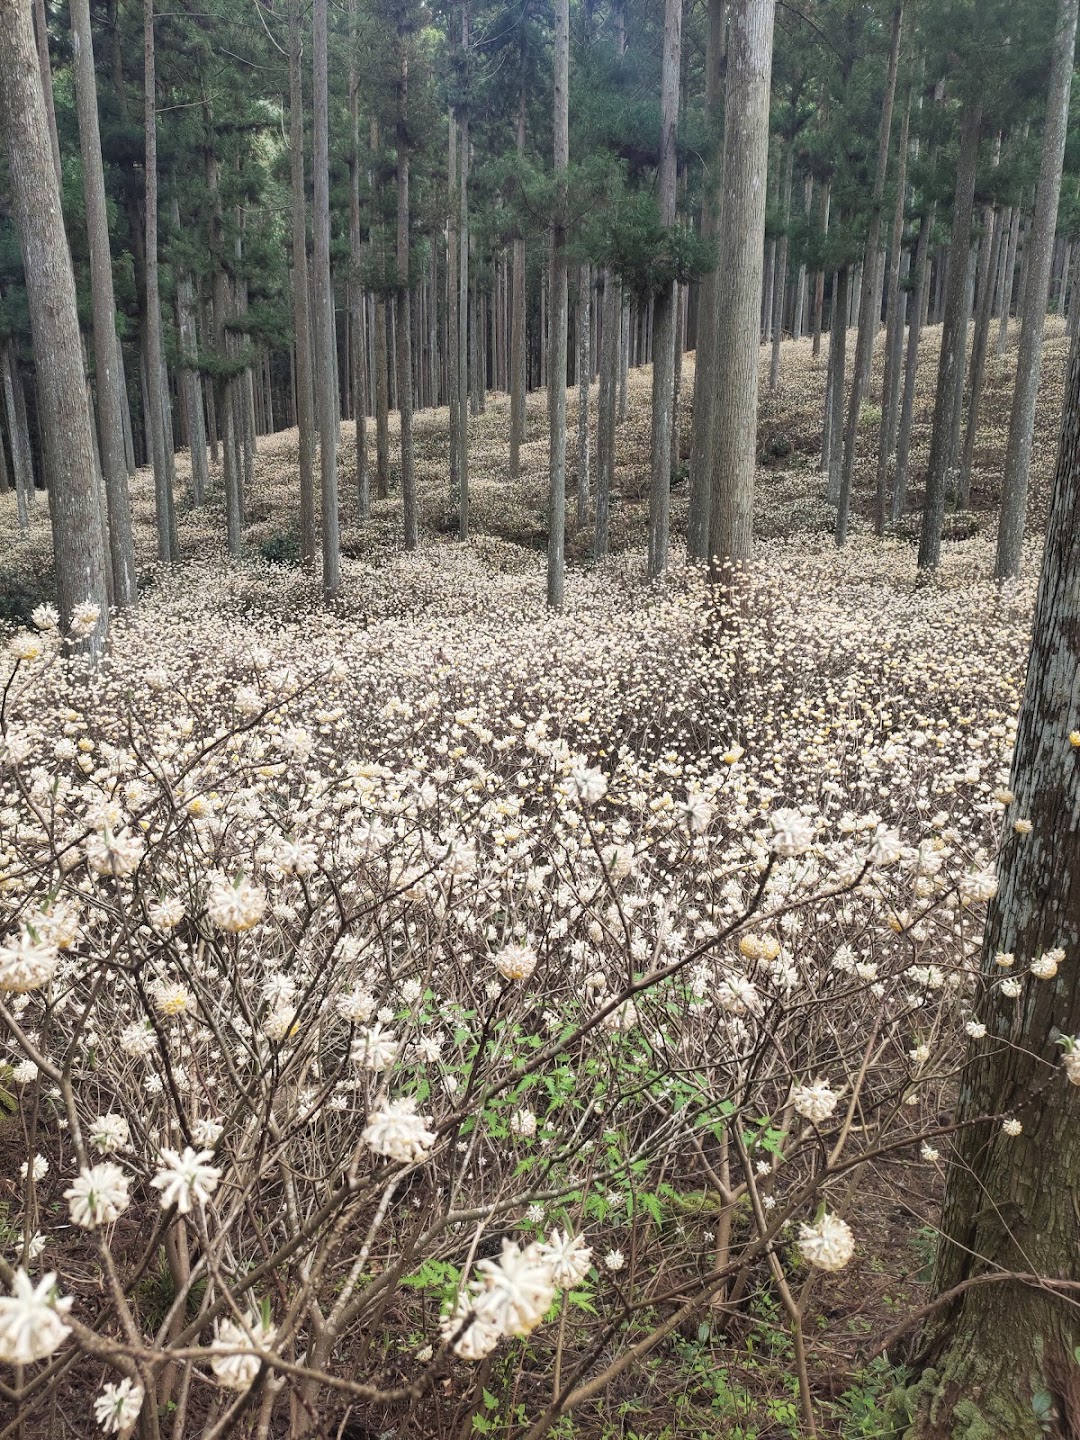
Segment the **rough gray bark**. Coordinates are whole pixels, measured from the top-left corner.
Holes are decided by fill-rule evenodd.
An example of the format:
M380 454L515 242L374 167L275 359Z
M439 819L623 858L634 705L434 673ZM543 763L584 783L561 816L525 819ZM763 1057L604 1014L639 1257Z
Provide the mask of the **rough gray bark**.
M0 377L2 381L12 458L12 466L16 495L18 528L24 532L29 528L29 506L33 490L33 479L31 458L16 403L15 385L10 341L5 338L0 345Z
M782 231L778 247L772 301L771 350L769 380L769 390L775 390L779 380L779 374L788 263L794 157L794 143L788 143L781 193L782 217Z
M6 143L9 164L10 202L22 254L37 374L59 610L66 629L76 606L88 600L99 606L99 617L85 644L92 660L98 657L107 635L108 609L106 544L94 487L92 423L86 393L73 272L64 229L59 187L50 149L48 124L29 13L22 0L0 0L0 130ZM5 366L5 390L11 367Z
M939 562L945 503L955 429L956 379L964 364L967 323L969 271L973 203L982 119L981 102L977 101L967 106L963 117L954 198L952 228L937 386L918 560L920 569L935 569Z
M153 0L144 0L145 178L145 309L149 412L148 423L153 452L155 506L159 560L176 563L180 557L170 473L171 450L167 453L164 410L167 399L161 383L163 364L158 254L158 209L156 111L156 78Z
M399 61L396 144L397 220L396 262L397 274L396 310L398 383L397 393L400 422L400 446L402 485L404 541L406 551L414 551L419 543L413 443L412 306L410 271L410 167L408 125L408 59L407 34L403 17L398 33ZM459 535L462 530L467 534L467 493L462 494L463 507L459 514Z
M843 462L835 534L836 545L841 546L846 542L854 477L856 447L862 402L869 375L880 310L877 287L878 263L884 188L888 162L892 115L894 106L903 20L904 0L897 0L893 12L890 51L880 127L876 169L871 200L870 223L862 267L859 295L859 323L844 439Z
M45 0L33 0L33 19L39 71L47 115L50 149L58 185L62 186L62 170L54 100Z
M1073 348L1029 662L1009 785L1014 797L1006 816L1030 822L1030 834L1007 833L998 864L998 888L988 912L981 966L983 981L975 1015L989 1033L971 1047L960 1083L954 1158L949 1167L935 1278L938 1296L994 1271L1073 1279L1076 1267L1076 1218L1072 1187L1080 1122L1080 1089L1068 1082L1061 1063L1063 1036L1070 1047L1080 1031L1080 986L1076 985L1075 958L1080 951L1080 762L1070 739L1080 708L1080 352ZM1063 1439L1080 1433L1080 1388L1075 1377L1080 1321L1071 1293L1048 1286L1003 1282L969 1287L934 1316L924 1338L922 1360L926 1367L916 1392L913 1440L950 1440L962 1404L965 1435L1009 1436L1011 1440ZM1067 957L1055 979L1026 981L1019 1000L1008 999L995 982L997 953L1013 953L1019 966L1058 946ZM1005 1116L1020 1121L1023 1133L1011 1137L1001 1127Z
M339 404L335 374L334 300L330 264L327 20L327 0L313 0L313 77L314 143L313 152L315 324L316 381L319 391L320 486L322 546L322 588L325 599L335 598L340 589L340 541L338 499L337 453L339 433Z
M457 122L453 110L448 113L448 162L447 279L446 292L449 400L449 457L450 503L457 506L459 494L459 463L460 453L459 428L461 422L458 375L459 355L459 290L457 276L459 252L457 220L459 206L457 172Z
M891 518L895 523L902 516L906 505L918 353L926 301L929 288L929 244L936 208L932 206L921 218L913 266L916 284L908 305L908 336L906 353L903 397L897 436L896 463L893 478Z
M523 236L515 235L512 252L510 371L510 473L512 480L520 477L520 447L525 438L525 404L526 382L525 355L525 280L525 244ZM523 85L519 93L516 143L519 157L524 154L525 138L525 90Z
M1010 209L1008 244L1004 247L1003 260L1003 273L1001 278L999 326L996 342L996 353L999 358L1005 354L1007 348L1009 324L1011 312L1021 216L1021 207L1017 206Z
M367 463L366 428L366 401L367 381L364 330L365 305L361 279L362 248L361 239L358 35L358 0L350 0L349 15L350 33L349 105L350 115L350 148L349 225L350 247L349 300L350 380L355 439L355 470L358 518L363 522L370 517L370 486Z
M70 0L75 85L90 261L96 391L100 436L99 451L106 496L110 561L116 606L127 607L137 598L134 548L121 407L115 303L99 127L89 0Z
M823 468L827 474L826 500L829 504L837 506L841 492L842 478L844 398L847 363L847 329L848 303L851 284L850 268L844 265L835 273L830 319L825 431L823 441Z
M301 564L307 569L314 569L316 552L316 521L314 475L315 434L314 391L307 250L306 193L305 188L301 10L299 0L289 0L289 111L290 145L292 270L292 301L295 355L296 414L299 437L299 512Z
M562 610L565 599L565 468L566 446L566 373L568 308L565 213L565 189L569 150L568 117L569 19L568 0L555 0L553 100L554 172L557 191L551 237L549 300L549 349L548 364L550 455L549 530L547 576L547 604L554 610Z
M190 273L185 269L176 275L177 326L181 361L180 384L187 426L187 437L191 467L191 499L196 506L204 504L208 483L207 439L200 378L198 370L198 348L195 315L194 289ZM180 220L178 201L174 197L171 203L171 216L174 230L179 230Z
M648 550L648 575L655 578L667 569L670 527L671 443L676 333L675 280L656 292L654 303L654 337L651 426L651 473ZM681 44L682 0L665 0L664 30L661 69L661 125L657 187L661 226L670 229L675 223L677 167L676 142Z
M688 553L692 559L706 560L708 556L711 462L710 449L716 390L715 359L717 272L714 268L700 282L692 417L688 533ZM706 48L706 116L711 126L720 126L721 110L726 0L709 0ZM704 240L712 242L719 231L720 186L710 175L706 182L701 214L701 235ZM710 167L715 171L715 158Z
M579 266L579 294L577 310L577 360L578 404L576 515L577 526L582 527L587 523L590 486L589 401L591 367L591 299L592 277L591 266L586 263Z
M617 282L613 271L609 268L604 270L602 311L600 379L597 426L597 485L594 542L594 558L599 559L607 555L610 541L610 499L614 476L614 453L619 360L620 302Z
M812 306L812 355L816 358L820 353L824 306L825 272L823 268L815 273ZM821 230L823 239L827 238L829 231L831 203L831 181L827 181L822 185L819 211Z
M1042 362L1042 348L1054 237L1060 194L1077 28L1078 0L1059 0L1053 42L1042 150L1033 221L1026 247L1026 282L1022 303L1022 323L1004 471L994 578L1002 581L1019 573L1027 505L1028 483L1034 431L1036 397Z
M977 285L978 303L969 372L969 400L967 422L958 483L957 502L959 508L966 509L970 501L971 474L975 442L978 428L992 315L991 314L995 280L1002 241L1003 227L996 207L991 205L984 208L984 231L981 243Z
M710 552L712 578L725 588L735 583L751 557L759 352L759 321L761 302L769 110L775 0L731 0L729 28L723 175L723 213L718 280L717 375L724 377L716 401Z
M897 190L886 270L886 336L877 475L876 531L880 535L885 531L889 508L888 467L896 431L906 293L901 289L902 245L907 182L907 165L912 88L909 82L906 88L898 151Z
M469 305L470 265L470 240L468 202L469 138L469 120L467 108L462 107L458 116L459 141L457 214L458 280L457 309L458 318L457 341L458 423L456 465L458 488L458 533L461 540L467 539L469 523L469 480L468 423L471 408L469 398L469 369L470 339L475 347L476 326L470 322ZM461 43L463 52L467 55L469 44L469 14L467 0L462 0L461 17Z

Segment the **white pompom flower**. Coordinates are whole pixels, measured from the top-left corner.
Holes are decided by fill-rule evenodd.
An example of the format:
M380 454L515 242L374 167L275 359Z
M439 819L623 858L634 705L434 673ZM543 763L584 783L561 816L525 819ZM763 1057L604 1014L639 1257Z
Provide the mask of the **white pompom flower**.
M160 1203L163 1210L175 1204L180 1214L188 1214L196 1204L203 1205L215 1191L222 1174L221 1170L209 1163L214 1156L211 1150L196 1151L186 1146L181 1153L163 1146L160 1153L161 1170L150 1180L151 1187L161 1190Z
M828 1271L838 1271L848 1264L854 1252L854 1236L850 1228L844 1220L825 1212L814 1223L803 1223L800 1227L798 1249L805 1260L814 1267Z
M50 1271L35 1285L25 1271L20 1268L13 1273L11 1296L0 1296L0 1361L15 1365L26 1365L48 1357L58 1349L70 1332L70 1327L62 1322L73 1302L71 1297L58 1297L56 1291L56 1274Z

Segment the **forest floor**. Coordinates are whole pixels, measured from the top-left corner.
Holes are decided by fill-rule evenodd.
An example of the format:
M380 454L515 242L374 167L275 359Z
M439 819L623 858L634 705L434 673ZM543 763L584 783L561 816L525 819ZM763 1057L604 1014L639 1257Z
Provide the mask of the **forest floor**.
M375 504L372 522L361 529L355 519L353 426L342 426L343 591L329 611L319 600L317 581L288 562L295 536L297 435L291 430L260 440L244 539L250 558L227 567L220 492L199 512L182 500L178 524L185 564L171 574L154 564L153 489L146 471L132 487L144 603L115 629L112 669L212 697L241 653L257 644L304 673L318 661L344 660L355 685L355 703L331 725L338 759L367 756L405 764L382 702L407 704L436 686L450 710L467 702L497 734L511 711L537 710L579 746L630 744L660 789L676 755L692 772L710 746L745 746L745 790L766 805L814 802L833 816L870 813L912 835L933 809L947 816L933 822L976 860L995 844L992 794L1008 776L1008 723L1019 703L1047 492L1054 463L1067 345L1061 323L1050 321L1040 392L1024 574L1001 592L990 581L997 500L1016 350L990 362L972 489L973 523L945 546L939 574L921 583L915 569L916 524L877 540L871 526L876 411L863 423L851 540L838 553L818 462L825 369L806 340L783 345L780 387L762 398L755 519L757 604L750 650L762 646L738 697L702 715L700 677L691 674L702 587L699 573L680 563L687 485L673 490L673 570L659 587L644 583L649 433L649 371L630 374L628 419L620 425L610 560L587 565L591 530L568 536L567 615L549 618L544 609L546 414L543 394L529 396L523 479L510 482L507 458L508 397L492 396L470 426L472 540L459 546L449 488L447 410L418 413L415 436L423 543L417 556L400 549L400 496ZM857 1200L858 1255L846 1271L819 1284L806 1316L809 1362L823 1433L848 1438L893 1434L884 1405L898 1373L880 1351L882 1339L927 1298L943 1169L916 1151L865 1175ZM750 1440L801 1435L792 1379L790 1342L766 1283L718 1350L707 1328L673 1336L641 1370L623 1376L565 1435L684 1440L720 1434ZM29 536L18 538L13 496L0 498L0 606L19 619L46 594L51 563L45 505L38 501ZM917 507L929 438L938 331L925 335L914 437L911 504ZM576 390L569 401L568 511L573 512ZM684 361L682 428L688 443L694 357ZM3 1176L20 1137L9 1133L1 1166ZM176 465L181 496L187 474L183 455Z

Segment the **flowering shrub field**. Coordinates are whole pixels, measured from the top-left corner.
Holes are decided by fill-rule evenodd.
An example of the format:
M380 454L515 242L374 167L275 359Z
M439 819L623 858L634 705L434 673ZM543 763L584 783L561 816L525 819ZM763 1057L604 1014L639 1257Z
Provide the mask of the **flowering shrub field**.
M0 665L0 1100L10 1114L0 1130L0 1436L72 1433L171 1436L598 1434L654 1357L706 1345L713 1371L735 1364L764 1318L791 1375L760 1434L797 1434L810 1413L819 1311L841 1315L881 1273L876 1205L902 1173L913 1201L933 1193L953 1140L952 1080L966 1044L980 1039L978 950L999 847L1025 843L1006 785L1030 622L1034 577L1002 592L989 583L990 545L979 537L950 546L937 584L918 587L910 546L856 537L843 553L804 533L762 544L753 614L716 620L700 573L684 569L647 588L639 551L569 575L567 614L544 614L542 557L489 537L401 557L386 546L346 563L345 600L331 613L299 571L194 561L158 580L138 608L115 624L111 655L93 676L60 655L48 608L13 634ZM1055 974L1061 955L999 959L992 985L1013 998Z

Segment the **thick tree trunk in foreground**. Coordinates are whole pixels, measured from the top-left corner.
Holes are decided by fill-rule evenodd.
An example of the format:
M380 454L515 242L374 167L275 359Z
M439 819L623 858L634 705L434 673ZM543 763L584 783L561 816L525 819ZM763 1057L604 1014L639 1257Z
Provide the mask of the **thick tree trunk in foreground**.
M292 292L295 351L296 412L299 435L299 511L301 564L308 569L314 569L316 548L316 522L314 489L315 416L307 253L306 198L304 175L304 137L300 0L289 0L290 144L292 248Z
M8 152L11 206L22 252L34 350L37 360L38 400L42 425L59 608L63 626L68 627L74 607L88 600L100 607L99 619L85 643L92 657L100 653L108 628L108 606L106 546L95 492L92 426L85 384L73 272L65 235L58 182L50 148L49 131L28 8L19 0L0 0L0 126Z
M137 597L134 549L122 420L115 303L99 127L89 0L70 0L76 95L90 259L94 355L102 472L105 485L109 532L109 548L115 604L122 607L132 604Z
M667 570L670 523L672 406L673 402L676 332L676 285L673 280L656 293L654 305L654 340L651 423L651 476L648 549L648 576L655 578ZM661 75L661 131L657 185L661 225L670 230L675 223L677 166L676 136L681 45L682 0L666 0Z
M327 0L313 0L313 69L314 145L313 153L315 322L319 421L323 594L328 600L336 596L340 588L340 547L337 463L339 401L335 373L334 303L330 263L327 30Z
M547 578L547 604L554 610L562 610L565 597L565 471L566 449L566 371L568 311L565 211L565 188L569 149L568 126L569 19L568 0L555 0L554 96L554 169L557 188L556 215L551 231L549 348L548 365L550 453L549 527Z
M456 229L457 247L457 403L458 417L456 461L459 540L468 539L469 527L469 468L468 437L470 409L469 396L469 369L470 339L475 343L475 325L471 322L469 300L470 270L470 249L468 195L469 149L469 112L463 105L458 116L459 147L458 166L457 225ZM467 4L463 2L461 13L461 45L467 57L469 44L469 13Z
M1019 573L1027 505L1028 484L1034 432L1036 398L1042 363L1042 346L1055 230L1057 221L1076 37L1078 10L1077 0L1059 0L1057 19L1052 47L1047 109L1033 223L1026 247L1026 282L1022 302L1022 324L1002 488L1002 499L994 577L1002 581Z
M963 371L969 301L969 264L973 206L981 127L981 105L975 101L965 110L957 169L949 263L936 394L918 562L921 569L935 569L939 562L946 493L951 465L955 457L952 440L958 433L955 418L957 375Z
M770 90L775 0L732 0L729 36L723 172L723 223L719 255L716 375L724 378L716 399L710 537L711 576L724 588L750 563L756 438L759 346Z
M962 1125L948 1177L936 1278L938 1295L997 1270L1076 1281L1076 1191L1080 1126L1080 1089L1067 1082L1058 1037L1080 1034L1080 993L1075 971L1080 950L1080 751L1069 741L1080 717L1080 353L1074 347L1026 682L1010 782L1015 798L1005 818L1030 821L1030 834L1007 832L985 933L982 963L984 990L977 1010L988 1036L973 1044L961 1083L958 1118ZM967 1289L935 1317L922 1350L926 1370L914 1396L918 1440L984 1435L1020 1440L1070 1440L1080 1432L1080 1384L1075 1353L1080 1340L1080 1316L1073 1293L997 1280ZM1005 998L996 982L998 953L1013 953L1020 975L1035 957L1061 946L1066 957L1054 979L1026 978L1020 999ZM1012 1117L1024 1126L1019 1136L1005 1134L1001 1117Z

